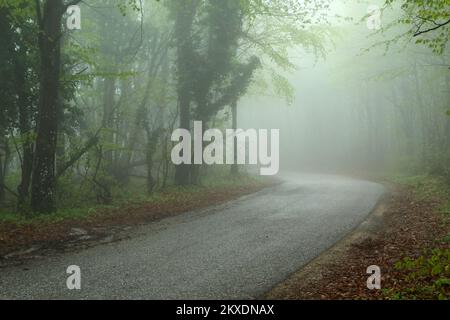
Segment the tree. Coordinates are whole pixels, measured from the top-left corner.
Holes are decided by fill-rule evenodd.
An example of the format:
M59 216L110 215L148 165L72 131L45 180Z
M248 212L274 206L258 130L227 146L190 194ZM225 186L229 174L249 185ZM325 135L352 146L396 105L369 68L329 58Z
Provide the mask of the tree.
M1 95L4 99L2 121L0 127L2 131L3 142L12 141L19 158L21 170L21 180L17 190L18 208L22 211L27 207L33 162L34 126L36 116L38 87L36 83L38 75L37 59L38 47L31 39L35 39L36 33L36 26L33 20L28 19L34 10L32 1L5 2L0 7L1 22L5 25L1 27L2 32L1 37L4 42L1 52L2 62ZM12 159L5 151L4 169L8 167L8 161Z
M55 211L56 207L55 202L55 159L58 131L59 102L61 62L62 17L69 5L75 5L82 0L75 0L66 4L61 0L45 0L41 6L41 1L36 1L36 19L38 26L38 41L40 61L40 66L39 81L40 85L39 92L39 101L34 165L32 177L31 194L31 206L34 213L47 213Z
M442 54L446 48L450 33L450 0L431 1L417 0L400 1L396 0L387 0L385 5L390 6L399 3L403 14L400 18L395 21L394 24L407 25L408 29L404 35L412 38L416 38L415 43L428 46L434 53Z
M195 55L194 52L194 41L196 40L193 33L194 21L200 2L199 0L187 0L182 2L174 1L170 3L170 8L175 19L175 25L174 29L176 45L176 63L178 83L177 86L179 117L179 128L190 130L192 91L192 75L194 71L195 65L193 64ZM175 181L177 185L187 185L190 181L190 166L186 164L176 166Z

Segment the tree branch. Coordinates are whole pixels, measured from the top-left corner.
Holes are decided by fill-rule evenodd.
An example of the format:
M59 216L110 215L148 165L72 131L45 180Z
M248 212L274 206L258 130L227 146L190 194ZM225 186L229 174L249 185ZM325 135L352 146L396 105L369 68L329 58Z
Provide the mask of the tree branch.
M12 195L16 197L17 198L19 198L19 195L5 185L6 184L0 183L0 187L4 188L7 191Z
M58 171L56 175L56 179L60 177L72 166L87 152L99 142L98 134L99 132L98 133L88 140L84 146L84 147L74 154L71 157Z
M415 32L413 36L416 37L425 33L427 33L438 29L448 24L450 24L450 19L445 22L441 23L437 23L433 21L432 22L437 26L424 30L419 31L422 25L422 23L419 28L416 32ZM423 18L421 18L419 19L425 20L427 20Z

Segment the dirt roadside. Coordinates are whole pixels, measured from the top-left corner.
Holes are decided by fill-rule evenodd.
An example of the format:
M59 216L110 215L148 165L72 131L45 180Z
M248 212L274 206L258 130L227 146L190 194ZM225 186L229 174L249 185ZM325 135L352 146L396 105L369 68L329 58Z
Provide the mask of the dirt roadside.
M398 270L394 267L395 263L405 257L418 257L427 249L436 247L449 248L448 242L442 240L450 231L448 217L437 212L445 199L438 196L419 200L413 188L394 185L385 183L388 191L376 209L367 220L351 234L264 295L262 299L289 300L340 300L361 299L365 300L386 299L385 289L401 289L405 284L406 272ZM376 265L381 268L382 278L382 290L368 290L367 285L367 266Z
M52 221L40 223L23 224L0 222L0 268L13 265L20 265L26 260L42 258L49 255L80 250L97 245L119 241L129 238L136 227L187 212L221 204L257 192L278 182L269 180L265 182L259 182L246 183L240 186L205 188L195 192L187 191L170 191L161 193L157 201L146 202L138 204L132 204L111 209L101 209L80 219L68 219L60 221Z

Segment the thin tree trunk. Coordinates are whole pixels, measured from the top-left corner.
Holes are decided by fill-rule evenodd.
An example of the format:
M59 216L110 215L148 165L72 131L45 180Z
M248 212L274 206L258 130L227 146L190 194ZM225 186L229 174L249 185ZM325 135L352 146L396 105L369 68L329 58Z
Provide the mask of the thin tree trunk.
M17 189L18 193L18 199L17 208L19 212L26 210L28 206L30 185L31 183L31 178L33 167L33 154L32 123L31 111L28 104L27 93L24 87L25 77L25 67L20 60L16 60L16 64L15 68L16 74L16 84L18 92L19 102L18 100L19 108L19 128L21 137L23 141L21 163L21 180Z
M114 137L112 132L114 123L113 122L114 114L114 109L115 79L109 78L104 79L104 87L103 108L104 106L103 115L103 128L107 129L104 135L104 141L111 145L114 143ZM113 150L106 150L104 158L107 163L107 165L111 170L112 173L113 161ZM111 146L108 146L109 149Z
M178 78L178 95L180 114L180 128L183 129L190 130L190 120L191 116L190 112L191 92L191 80L189 76L191 72L193 55L192 42L192 27L196 11L196 5L195 1L183 1L178 9L177 19L176 20L175 31L177 42L177 56ZM182 164L177 166L176 165L175 183L182 186L190 184L190 165L186 164Z
M5 181L5 176L3 168L3 156L4 155L0 154L0 204L3 203L3 202L5 198L5 187L4 189Z
M0 203L5 200L6 191L15 196L18 196L13 191L6 186L6 179L8 172L8 167L10 159L10 154L11 152L7 144L5 144L4 149L4 153L2 156L0 153Z
M237 162L237 154L238 150L237 143L237 137L235 137L234 140L234 162L231 167L231 174L234 175L238 175L239 173L239 168ZM232 129L236 130L237 128L237 101L233 102L231 106L232 112Z
M167 147L167 143L165 141L163 144L163 156L162 160L163 162L163 166L162 171L163 171L162 175L163 175L162 181L162 185L161 186L163 189L166 188L169 174L169 163L170 161L168 155Z
M147 174L147 190L148 194L154 193L153 192L155 188L155 180L152 173L153 169L154 163L153 157L157 147L159 132L150 132L150 130L147 130L147 139L146 152Z

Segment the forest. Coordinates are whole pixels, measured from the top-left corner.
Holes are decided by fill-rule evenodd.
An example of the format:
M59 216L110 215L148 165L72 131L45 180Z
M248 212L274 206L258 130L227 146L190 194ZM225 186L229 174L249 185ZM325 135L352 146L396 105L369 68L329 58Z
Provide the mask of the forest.
M177 143L172 136L176 129L194 130L194 123L202 121L201 135L210 129L226 135L227 129L277 129L280 135L280 172L319 172L361 177L405 177L432 176L444 182L444 198L449 199L450 175L450 54L448 50L450 31L450 1L396 0L304 0L0 0L0 224L34 223L35 219L68 220L89 217L90 212L112 208L121 211L124 206L148 204L153 207L173 203L166 211L180 212L206 206L209 198L180 204L174 200L192 196L192 192L225 193L204 196L224 200L226 192L271 185L276 180L259 176L260 162L245 165L229 159L213 166L193 161L174 163L171 151ZM193 147L185 157L195 159ZM234 146L234 160L238 159L238 147Z
M292 86L285 74L296 68L289 55L289 50L301 48L319 56L326 55L327 47L340 30L329 22L334 17L328 13L329 1L286 2L282 1L128 1L107 1L85 3L81 1L1 1L2 58L1 71L0 203L4 206L14 206L18 212L31 214L48 213L66 205L63 199L74 198L107 204L130 183L145 184L147 194L172 184L181 186L200 183L203 174L198 166L181 165L174 167L170 161L170 135L175 128L190 129L193 119L212 127L237 127L237 111L241 98L248 93L267 90L287 99L292 99ZM402 18L392 21L385 46L412 36L419 46L413 50L418 52L407 68L396 69L395 61L384 74L371 74L389 79L372 90L369 78L357 98L363 100L358 111L368 132L364 142L370 150L366 150L372 166L382 166L385 154L412 169L449 175L450 125L448 120L449 82L448 70L440 66L447 64L445 49L448 32L444 21L441 28L428 20L414 21L409 17L419 12L437 21L448 17L445 1L439 1L431 8L418 1L402 4ZM80 4L80 30L69 30L67 7ZM371 105L371 95L377 96L381 91L387 100L386 106ZM382 137L387 131L391 140L388 146ZM431 66L423 67L417 63L419 59ZM431 35L421 39L421 33ZM389 117L389 124L382 117Z

